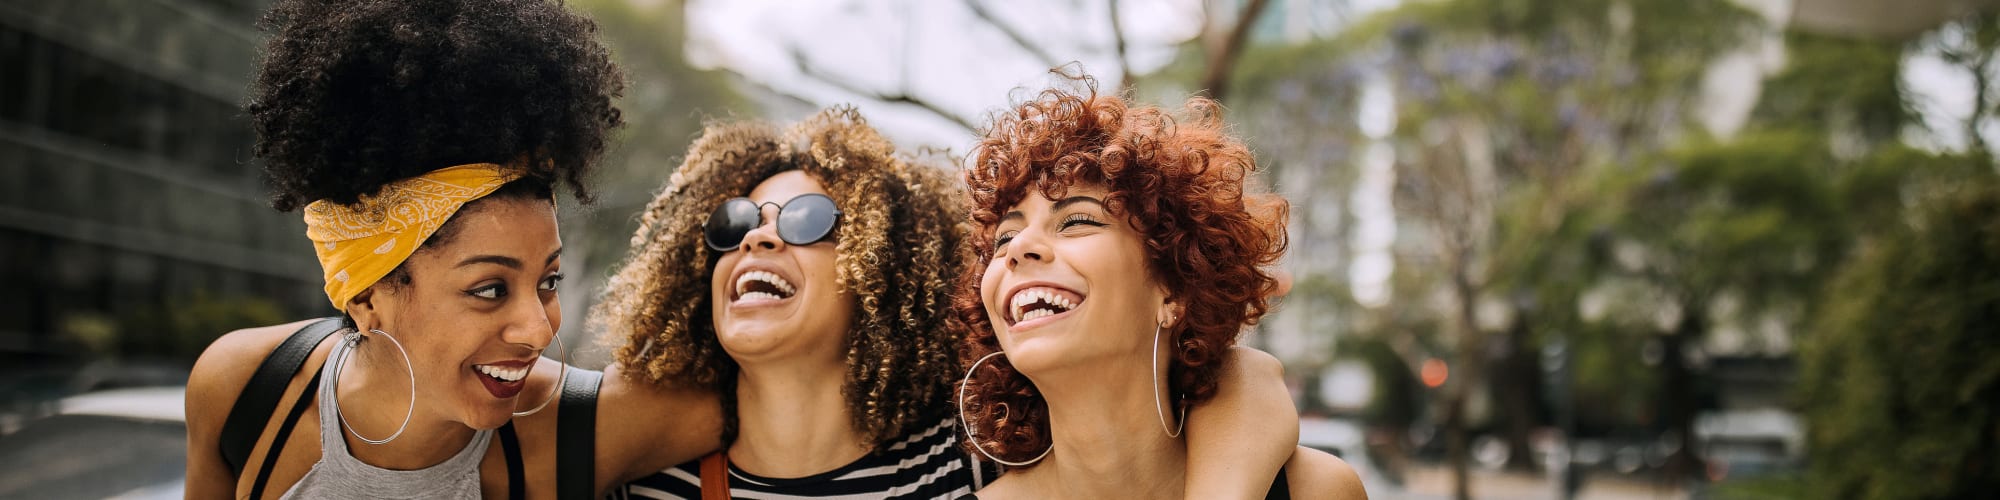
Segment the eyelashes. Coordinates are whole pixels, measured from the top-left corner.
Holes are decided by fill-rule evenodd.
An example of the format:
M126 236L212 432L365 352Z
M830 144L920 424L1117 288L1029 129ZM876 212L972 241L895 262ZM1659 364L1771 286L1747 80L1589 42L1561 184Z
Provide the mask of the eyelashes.
M495 283L490 285L476 288L466 291L466 295L489 300L498 300L508 296L509 292L505 283ZM548 291L553 292L558 290L559 284L565 277L560 274L555 274L543 279L536 288L541 291Z
M1105 227L1109 225L1091 215L1083 213L1073 213L1063 218L1057 225L1057 232L1065 232L1078 226L1095 227ZM1000 234L995 238L994 251L996 255L1018 234L1019 230L1010 230Z

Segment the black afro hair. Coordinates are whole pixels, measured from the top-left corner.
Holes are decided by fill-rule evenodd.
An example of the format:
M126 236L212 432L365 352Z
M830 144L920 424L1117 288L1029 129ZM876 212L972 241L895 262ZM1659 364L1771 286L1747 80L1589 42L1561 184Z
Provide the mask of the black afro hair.
M270 35L246 105L257 136L256 155L263 160L274 208L289 211L321 199L349 205L390 182L469 162L524 165L542 193L566 183L581 202L590 200L582 182L606 148L608 134L623 122L614 102L624 88L621 74L598 39L595 23L547 0L280 0L259 23Z

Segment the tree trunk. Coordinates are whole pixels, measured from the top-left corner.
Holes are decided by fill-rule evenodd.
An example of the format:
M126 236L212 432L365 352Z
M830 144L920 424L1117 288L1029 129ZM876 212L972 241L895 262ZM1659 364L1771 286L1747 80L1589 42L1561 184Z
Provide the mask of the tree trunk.
M1693 433L1693 422L1698 402L1693 372L1688 363L1685 353L1687 345L1697 345L1707 327L1705 309L1691 302L1684 311L1680 323L1672 332L1661 339L1663 348L1662 365L1662 430L1677 435L1680 443L1675 452L1668 456L1664 468L1665 477L1676 480L1706 478L1705 464L1696 451Z
M1458 319L1457 360L1447 381L1447 400L1448 454L1452 470L1454 499L1470 500L1469 453L1466 412L1468 396L1480 385L1481 364L1486 355L1482 333L1478 328L1476 306L1477 290L1467 275L1468 252L1460 251L1453 266L1453 290L1458 300Z
M1506 465L1509 470L1532 472L1540 468L1534 460L1530 440L1533 429L1539 421L1535 405L1540 401L1540 371L1538 351L1531 348L1527 312L1517 311L1516 321L1511 324L1506 337L1503 353L1490 372L1492 381L1490 394L1502 411L1504 437L1510 450Z
M1464 415L1466 403L1465 390L1453 390L1447 397L1445 418L1448 463L1451 471L1453 499L1458 500L1470 500L1468 435L1465 428Z

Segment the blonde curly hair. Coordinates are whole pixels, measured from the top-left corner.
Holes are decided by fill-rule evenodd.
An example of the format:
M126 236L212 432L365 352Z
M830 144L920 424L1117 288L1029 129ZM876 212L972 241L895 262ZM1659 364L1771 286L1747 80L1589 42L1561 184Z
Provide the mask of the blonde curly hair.
M801 170L820 181L844 214L835 231L837 282L855 296L854 323L848 327L844 392L854 429L880 446L944 417L951 381L955 380L960 330L945 328L954 282L968 260L961 188L936 157L900 154L851 107L836 107L787 128L760 122L712 123L690 147L686 159L641 216L629 258L610 280L606 294L591 314L626 372L649 383L702 387L719 392L725 408L724 442L732 441L736 435L735 386L739 365L721 348L711 316L710 277L720 256L704 244L702 225L714 208L729 198L747 195L760 182L784 171Z

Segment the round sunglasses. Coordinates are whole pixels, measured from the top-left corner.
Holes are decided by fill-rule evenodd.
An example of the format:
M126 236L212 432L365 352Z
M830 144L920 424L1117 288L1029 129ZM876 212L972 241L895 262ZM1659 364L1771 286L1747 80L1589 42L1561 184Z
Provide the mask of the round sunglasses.
M788 245L807 245L819 242L831 236L838 220L843 215L829 196L816 193L807 193L795 197L779 206L779 214L775 223L778 236ZM747 198L739 197L726 200L713 212L703 226L706 243L710 249L719 252L733 251L739 247L749 232L763 225L762 207L776 203L757 203Z

